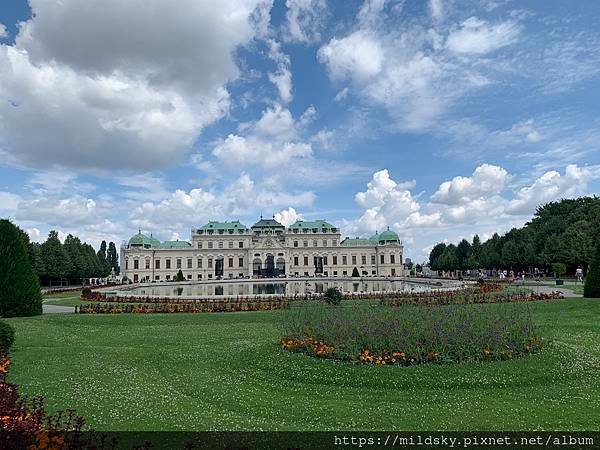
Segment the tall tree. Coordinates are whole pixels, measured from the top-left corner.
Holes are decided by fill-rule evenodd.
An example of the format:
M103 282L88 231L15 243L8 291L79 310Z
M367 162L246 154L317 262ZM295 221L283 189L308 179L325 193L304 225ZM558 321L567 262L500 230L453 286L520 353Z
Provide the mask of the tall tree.
M71 272L71 262L69 257L58 237L58 233L53 230L49 232L47 240L41 245L41 252L44 265L46 272L47 281L54 281L63 279L68 277Z
M585 281L584 292L584 297L589 298L600 298L600 242L596 247L594 256L590 264L589 270Z
M439 259L444 252L446 248L446 243L439 243L433 247L430 253L429 259L429 263L431 270L443 270L440 265Z
M110 267L109 263L107 259L107 244L104 239L101 243L100 248L97 253L97 255L101 269L101 276L105 277L109 275L110 271Z
M19 229L9 221L2 219L0 223L0 317L29 316L42 314L42 297L39 282L27 254L27 248Z
M108 248L107 257L109 264L112 269L114 269L115 274L120 274L119 259L115 244L111 241L109 244Z
M458 262L458 270L467 270L473 267L468 267L469 259L471 252L471 245L466 239L462 239L456 248L456 255Z
M471 254L469 260L469 268L478 269L482 266L480 264L482 247L480 237L476 234L473 238L471 246Z

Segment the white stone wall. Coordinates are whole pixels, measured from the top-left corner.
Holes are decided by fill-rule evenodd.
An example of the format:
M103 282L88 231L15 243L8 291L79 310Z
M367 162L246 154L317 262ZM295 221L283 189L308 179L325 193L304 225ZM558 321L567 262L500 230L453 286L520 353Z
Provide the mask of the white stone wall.
M355 266L361 276L403 276L403 246L399 243L390 243L383 245L361 246L350 247L340 245L340 233L293 233L289 232L279 235L257 235L248 229L242 233L206 234L192 233L191 247L178 249L148 249L137 247L126 247L122 250L125 261L122 261L123 272L131 281L164 281L174 279L180 268L186 280L199 281L215 279L215 268L217 259L223 258L223 278L251 277L253 273L253 261L259 258L263 267L268 256L272 255L276 264L279 260L284 262L286 276L315 276L314 257L323 258L323 275L334 277L351 276Z

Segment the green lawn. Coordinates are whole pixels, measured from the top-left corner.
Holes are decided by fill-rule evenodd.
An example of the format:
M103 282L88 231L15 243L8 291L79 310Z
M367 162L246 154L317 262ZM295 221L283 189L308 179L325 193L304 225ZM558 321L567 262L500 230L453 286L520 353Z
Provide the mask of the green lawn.
M502 362L443 366L377 367L322 360L279 350L278 312L259 312L181 315L49 315L31 318L10 319L17 332L10 378L30 394L44 393L52 410L74 407L98 430L429 430L600 430L600 300L569 299L531 304L546 339L552 340L541 353L524 359Z
M52 294L45 294L43 298L45 304L63 306L79 306L86 303L89 303L89 301L84 302L80 300L81 291L77 291L75 292L60 293Z

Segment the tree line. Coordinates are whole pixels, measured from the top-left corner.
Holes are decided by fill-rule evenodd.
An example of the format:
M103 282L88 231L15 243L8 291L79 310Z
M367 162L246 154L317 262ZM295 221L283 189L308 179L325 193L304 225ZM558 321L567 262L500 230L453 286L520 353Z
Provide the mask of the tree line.
M537 208L534 217L521 228L514 228L501 237L496 233L489 239L482 243L479 236L475 235L471 243L464 238L456 245L452 244L438 243L432 250L429 257L429 265L432 270L457 271L476 269L503 269L529 272L534 268L549 271L557 264L564 264L568 273L573 273L579 266L586 271L593 257L596 246L600 244L600 197L593 196L548 203Z
M96 278L107 277L114 268L115 275L119 273L119 264L116 246L112 241L108 244L103 240L98 252L89 244L70 234L65 239L63 244L60 240L57 231L50 231L44 243L31 242L27 233L19 229L21 237L25 244L29 261L42 285L50 285L59 282L80 283L82 278Z

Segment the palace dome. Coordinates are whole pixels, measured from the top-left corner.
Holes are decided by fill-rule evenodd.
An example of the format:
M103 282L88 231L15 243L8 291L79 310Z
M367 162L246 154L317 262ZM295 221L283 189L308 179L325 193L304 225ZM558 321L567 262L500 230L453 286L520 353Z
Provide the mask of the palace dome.
M160 245L160 241L141 233L141 229L137 234L131 237L127 243L131 246L142 246L146 248L155 246Z

